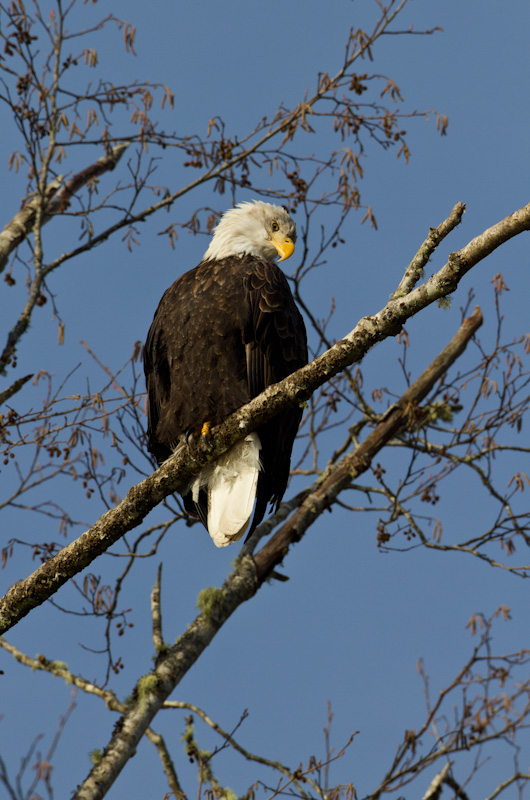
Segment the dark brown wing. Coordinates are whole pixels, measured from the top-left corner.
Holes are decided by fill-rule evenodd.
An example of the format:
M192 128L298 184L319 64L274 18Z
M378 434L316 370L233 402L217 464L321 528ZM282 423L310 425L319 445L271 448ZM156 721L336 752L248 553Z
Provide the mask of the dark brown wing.
M218 262L206 262L181 277L166 291L159 304L144 347L144 365L148 394L148 447L160 463L170 456L184 435L193 432L207 420L217 425L230 413L250 399L246 374L246 360L242 332L249 312L240 272L240 259L226 259Z
M248 381L251 397L258 395L268 386L281 380L307 363L307 346L305 326L302 317L297 308L285 276L278 266L268 262L254 261L253 269L244 280L251 314L245 330ZM249 536L263 518L269 500L278 507L286 488L289 476L291 452L303 412L298 406L282 412L258 430L262 448L260 455L263 468L259 477L255 512Z

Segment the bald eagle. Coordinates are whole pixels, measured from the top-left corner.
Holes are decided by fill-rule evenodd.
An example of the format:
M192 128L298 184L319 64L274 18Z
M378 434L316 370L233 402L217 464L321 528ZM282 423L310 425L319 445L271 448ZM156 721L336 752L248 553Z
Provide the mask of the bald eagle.
M209 246L199 266L181 276L164 294L157 309L144 348L144 365L148 396L148 448L160 464L192 437L223 421L229 415L272 384L278 382L307 363L307 345L304 321L296 306L286 278L274 259L285 260L295 251L296 225L284 208L259 201L242 203L226 212L215 229ZM182 492L185 509L203 522L218 548L240 539L247 529L255 506L249 537L264 516L269 500L276 509L286 489L289 475L291 452L303 411L298 407L286 410L256 430L202 470Z

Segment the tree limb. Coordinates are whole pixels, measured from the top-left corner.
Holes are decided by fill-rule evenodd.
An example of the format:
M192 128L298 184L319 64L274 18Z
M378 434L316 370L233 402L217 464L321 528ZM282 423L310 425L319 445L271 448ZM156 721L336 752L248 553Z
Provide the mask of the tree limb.
M286 554L291 543L300 539L302 531L306 530L350 481L356 471L366 469L370 458L411 418L411 408L425 396L434 384L463 351L482 321L481 309L476 309L472 317L464 321L451 342L389 411L366 441L341 461L316 491L306 499L292 517L253 558L245 552L221 589L210 589L212 600L187 630L168 651L160 655L153 672L139 680L132 695L138 700L135 706L124 715L118 724L100 762L94 766L86 780L75 795L73 800L101 800L135 750L150 723L163 704L233 612L256 593L271 570Z
M69 204L71 197L83 186L96 177L115 168L128 146L128 143L118 143L106 154L64 183L62 175L55 179L46 187L44 199L44 206L41 224L46 224L54 215L62 212ZM37 209L40 199L37 195L30 199L4 228L0 235L0 273L5 269L9 256L32 232L36 217Z
M22 377L18 379L9 387L5 390L0 393L0 406L2 405L22 389L25 384L33 377L33 373Z
M447 263L427 281L404 296L391 300L376 315L364 317L348 335L305 367L267 390L231 415L225 422L212 430L213 444L200 442L192 449L186 448L174 455L149 477L130 489L122 502L108 511L87 531L40 567L30 576L11 587L0 602L0 633L5 632L34 608L46 600L74 575L81 571L119 539L122 535L140 524L149 511L170 494L182 487L200 468L285 408L306 401L313 391L347 366L359 361L378 342L397 334L407 320L429 305L453 292L461 279L472 267L507 240L530 228L530 203L476 237L461 250L451 254ZM463 214L464 206L459 202L451 213Z
M452 766L452 762L448 761L444 766L440 772L436 774L423 797L422 800L439 800L442 790L444 782L448 773Z
M342 491L350 485L352 481L369 468L375 455L402 429L413 421L418 404L425 398L438 380L464 351L469 341L483 322L482 313L477 306L472 316L464 320L458 332L440 354L394 405L390 407L376 427L359 446L354 448L330 470L327 476L302 503L299 508L289 519L268 541L254 557L259 580L263 581L284 558L292 544L299 541L318 516L330 508Z

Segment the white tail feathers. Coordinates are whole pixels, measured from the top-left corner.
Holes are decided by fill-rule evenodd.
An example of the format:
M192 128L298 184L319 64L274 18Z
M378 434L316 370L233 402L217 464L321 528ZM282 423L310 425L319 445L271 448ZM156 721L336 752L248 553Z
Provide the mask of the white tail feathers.
M208 495L208 530L216 546L222 547L240 539L247 529L253 509L260 467L259 454L261 447L259 437L255 432L250 434L242 441L236 444L212 464L205 467L191 485L193 499L197 501L200 488L205 487Z

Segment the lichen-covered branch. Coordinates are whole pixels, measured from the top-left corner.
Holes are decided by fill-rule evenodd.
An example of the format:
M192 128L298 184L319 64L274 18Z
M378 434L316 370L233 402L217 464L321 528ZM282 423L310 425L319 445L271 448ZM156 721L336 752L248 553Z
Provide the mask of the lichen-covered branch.
M58 661L51 661L41 654L34 658L27 655L0 636L0 647L10 654L20 663L28 667L33 671L40 670L48 673L65 681L66 685L72 685L84 692L97 696L104 701L108 709L124 714L127 712L127 705L119 701L112 690L105 689L69 671L65 663ZM186 796L182 790L177 775L164 739L161 735L147 727L145 734L156 748L158 753L171 790L179 800L185 800Z
M128 146L128 143L120 143L110 148L109 152L94 162L65 182L61 176L56 178L46 187L41 224L46 224L55 215L64 211L69 204L71 197L91 180L115 168ZM25 203L21 209L0 233L0 273L4 270L10 255L33 231L39 199L38 197L33 197Z
M203 602L203 611L169 651L160 656L154 672L138 681L134 694L138 699L137 707L123 717L123 725L119 724L100 764L96 765L75 796L75 800L98 800L104 796L103 786L109 787L121 770L153 717L214 636L239 605L252 597L277 563L285 557L291 543L300 539L302 534L333 501L356 473L367 468L370 458L403 426L411 419L415 405L425 396L437 380L458 357L482 322L481 312L477 308L474 315L465 321L449 344L395 406L391 408L365 443L343 459L317 489L302 504L292 517L253 558L245 552L221 590L214 590L213 602Z
M443 239L447 237L460 223L465 210L465 205L462 203L457 203L448 218L438 226L430 229L428 236L418 250L407 269L398 287L392 296L394 300L403 296L410 292L423 276L423 271L431 256Z
M269 540L254 557L260 581L266 579L274 567L282 561L292 544L300 540L306 531L325 510L329 510L340 494L352 481L369 468L375 455L402 429L413 421L418 404L425 398L437 381L449 368L463 352L470 340L482 323L482 315L478 307L472 316L465 320L457 333L448 345L401 397L397 403L390 407L376 427L359 446L355 447L334 466L316 488L301 504L299 508Z
M0 406L2 405L21 390L26 383L33 378L33 374L29 374L20 378L13 382L13 384L5 390L0 393Z
M399 332L406 321L427 306L453 292L461 279L470 269L508 239L530 229L530 203L475 238L461 250L451 254L447 263L428 280L404 296L391 300L375 315L362 318L351 333L305 367L281 382L270 387L266 391L230 416L224 423L213 430L213 446L202 442L192 449L187 449L174 456L148 478L130 489L125 499L114 508L108 511L87 531L25 579L12 586L0 602L0 633L5 632L34 608L46 600L74 575L82 570L128 531L140 524L150 510L189 479L201 467L225 451L235 442L288 406L306 401L313 391L347 366L361 360L376 343Z
M68 685L72 685L86 693L95 695L101 698L109 709L123 713L126 707L119 701L114 693L108 689L103 689L99 686L69 671L67 666L64 662L51 660L42 655L40 655L34 658L25 654L12 644L7 642L3 637L0 637L0 647L7 652L20 663L28 667L32 670L47 672L65 681Z
M168 652L160 656L154 671L139 679L134 692L135 704L120 720L99 764L94 765L89 775L73 796L73 800L101 800L134 752L151 721L182 678L196 661L218 631L239 605L252 597L257 590L258 584L252 559L247 556L240 560L233 573L228 577L223 586L216 594L216 602L203 611Z

